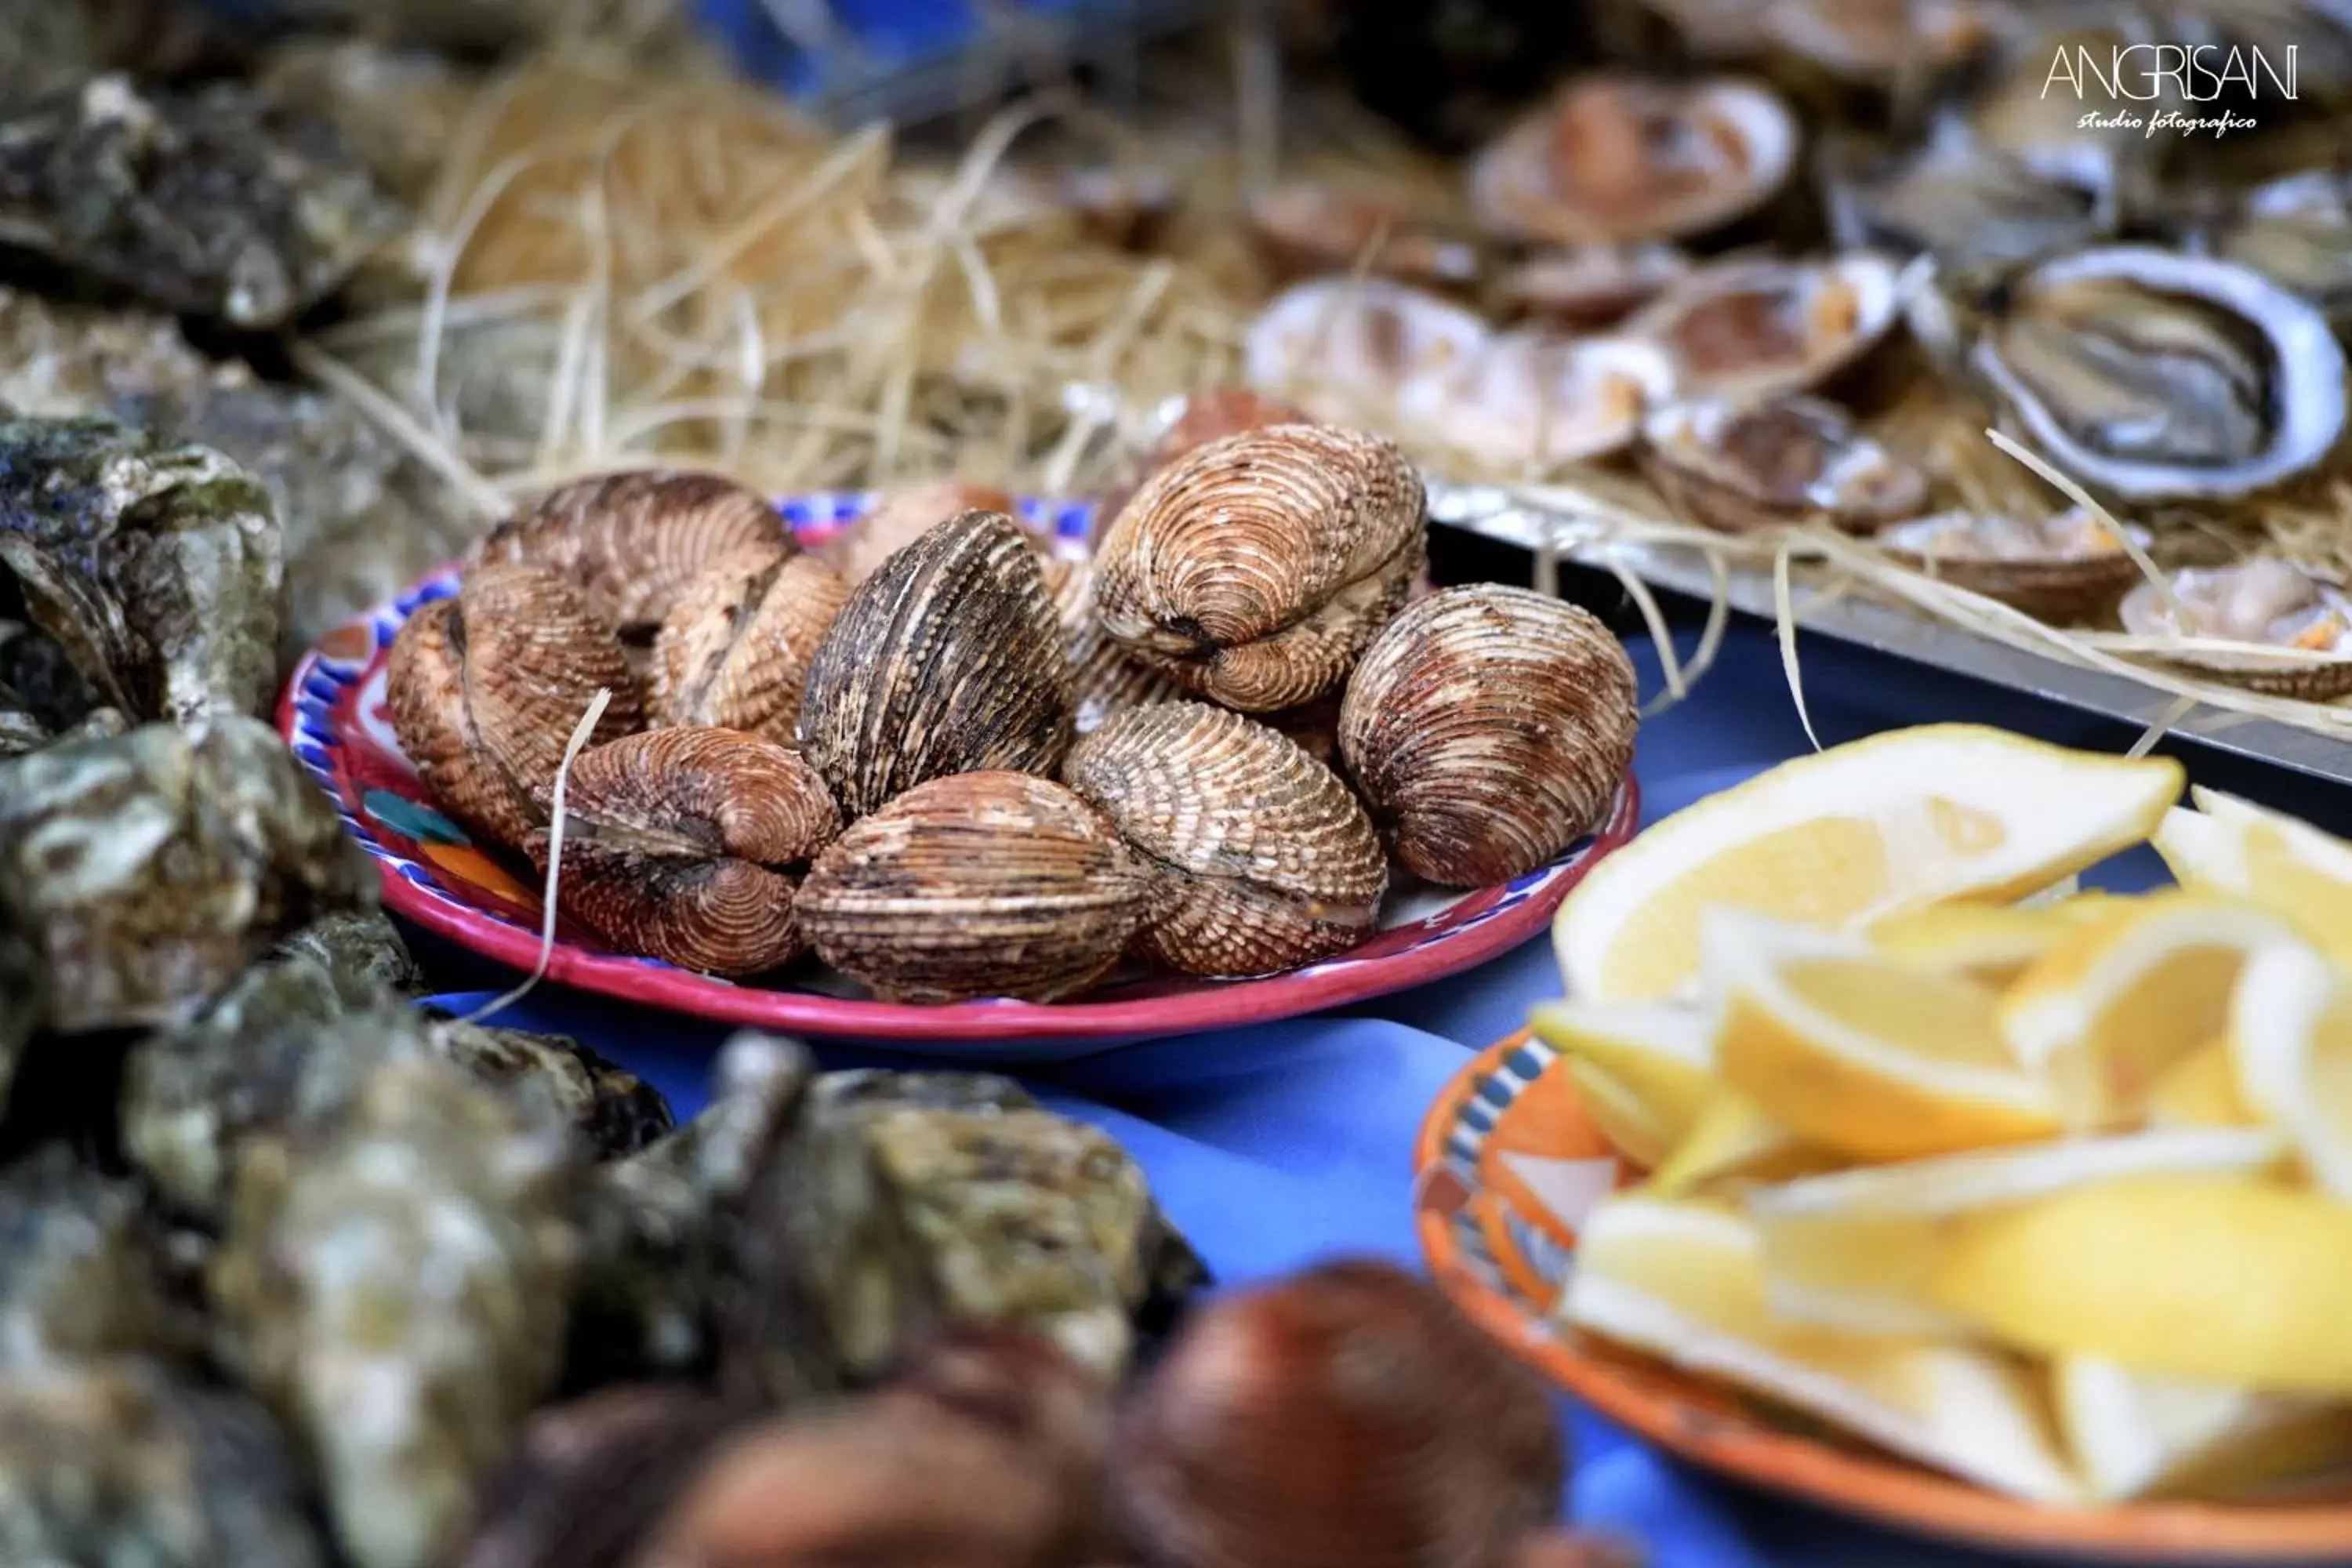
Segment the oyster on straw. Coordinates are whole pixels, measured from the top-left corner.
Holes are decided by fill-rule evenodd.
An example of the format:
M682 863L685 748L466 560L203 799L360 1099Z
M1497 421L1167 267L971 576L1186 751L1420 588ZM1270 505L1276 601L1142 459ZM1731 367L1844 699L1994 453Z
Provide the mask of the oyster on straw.
M1916 152L1890 157L1825 153L1822 176L1832 237L1843 247L1932 256L1946 271L1964 275L1979 268L1995 273L2057 253L2082 247L2112 233L2117 221L2112 187L2055 177L1957 132L1946 132Z
M1883 550L1926 574L2004 602L2055 625L2094 619L2110 611L2140 577L2137 564L2105 524L2076 507L2038 522L2006 515L1949 511L1894 523L1880 529L1874 537ZM2152 535L2136 525L2121 525L2132 542L2145 548Z
M281 328L339 286L404 220L401 213L351 155L331 126L284 110L246 86L224 83L193 90L142 88L124 75L98 76L0 121L0 237L168 311L216 318L241 329Z
M1727 532L1744 532L1789 522L1820 520L1863 531L1915 514L1928 497L1928 479L1920 468L1862 432L1842 406L1815 397L1788 396L1753 404L1711 398L1669 405L1650 416L1644 426L1641 464L1663 496L1692 518Z
M2143 247L2094 248L2046 261L1993 289L1972 293L1930 286L1913 289L1908 309L1915 334L1979 383L2061 470L2094 488L2131 500L2237 498L2274 486L2318 466L2336 446L2347 419L2347 357L2319 310L2245 266Z
M2253 189L2220 222L2189 237L2192 249L2251 268L2317 307L2340 327L2352 321L2352 183L2335 171L2307 171L2269 182Z
M1444 383L1426 421L1433 438L1490 469L1549 472L1563 465L1601 458L1630 444L1640 431L1645 412L1673 394L1675 369L1669 355L1651 342L1631 338L1591 337L1572 339L1535 331L1507 331L1493 337L1481 353Z
M1468 288L1479 280L1484 258L1473 237L1421 217L1388 199L1311 183L1294 183L1258 194L1247 203L1246 218L1252 237L1283 276L1293 279L1364 269L1417 286L1454 289Z
M1472 312L1430 294L1382 280L1329 279L1297 285L1270 301L1250 323L1244 347L1245 375L1259 391L1293 402L1315 418L1388 427L1430 415L1436 389L1483 353L1491 335L1485 322Z
M1790 109L1766 87L1733 78L1681 82L1600 75L1576 81L1478 153L1470 170L1470 201L1480 222L1504 236L1572 245L1677 238L1713 229L1758 207L1781 187L1794 168L1801 131Z
M2322 702L2352 693L2352 600L2341 584L2273 557L2259 556L2231 567L2184 569L2170 576L2168 586L2186 616L2186 625L2154 583L2143 583L2124 597L2119 612L2125 629L2142 637L2191 637L2252 645L2326 658L2273 658L2257 652L2186 650L2163 657L2164 661L2198 675L2271 694Z
M1574 330L1603 328L1618 322L1689 273L1695 265L1685 253L1671 244L1654 242L1622 246L1591 245L1539 253L1522 261L1498 279L1496 294L1507 310L1535 321Z
M1751 400L1815 388L1860 359L1886 335L1900 315L1899 272L1893 261L1861 251L1811 261L1723 261L1696 270L1622 326L1623 335L1653 342L1671 358L1680 395Z

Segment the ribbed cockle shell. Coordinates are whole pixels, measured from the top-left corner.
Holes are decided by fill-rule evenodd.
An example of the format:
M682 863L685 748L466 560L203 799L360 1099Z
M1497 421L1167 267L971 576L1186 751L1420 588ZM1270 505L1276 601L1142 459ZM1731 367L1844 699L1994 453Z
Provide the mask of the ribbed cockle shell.
M821 548L824 555L853 588L869 577L888 557L941 522L970 510L1013 513L1013 499L1001 489L950 479L893 489L881 494L873 509Z
M648 731L585 752L575 762L567 785L567 817L558 894L559 909L622 951L716 974L751 974L783 964L804 949L793 910L798 872L839 832L841 819L821 779L797 754L754 737L721 728L674 728ZM542 873L547 868L548 836L540 832L527 845Z
M1549 862L1604 821L1631 759L1637 721L1635 672L1623 648L1601 621L1582 608L1524 588L1482 584L1443 590L1407 607L1370 647L1350 681L1339 718L1341 760L1400 862L1426 880L1459 887L1505 882Z
M1402 605L1425 553L1424 495L1419 478L1400 449L1380 437L1335 426L1290 425L1259 427L1210 442L1148 479L1112 524L1097 553L1097 615L1108 634L1198 694L1244 711L1268 711L1302 703L1339 687L1363 647Z
M500 523L475 550L476 562L508 561L542 564L570 580L585 595L592 610L626 637L651 635L685 585L719 556L746 546L767 544L789 550L793 542L773 506L760 494L719 475L689 470L653 469L592 477L556 489Z
M1065 634L1071 674L1075 731L1081 736L1090 733L1113 713L1151 702L1181 700L1182 689L1158 668L1131 657L1126 647L1110 637L1095 616L1095 574L1090 561L1056 559L1045 562L1045 575Z
M1310 415L1296 405L1238 387L1202 392L1185 399L1149 448L1144 451L1128 480L1104 496L1094 519L1094 532L1098 535L1107 529L1146 479L1208 443L1246 430L1276 425L1314 422Z
M569 738L601 687L613 694L593 739L613 741L637 730L642 719L638 692L617 638L572 587L549 571L523 564L492 563L470 572L456 596L425 604L403 626L388 657L385 700L395 734L439 804L467 827L496 843L515 847L547 817L549 796Z
M1146 912L1148 875L1097 812L1062 785L1024 773L992 770L937 779L904 793L882 809L854 823L817 861L800 893L802 926L825 962L893 1001L945 1002L991 994L1048 1001L1082 992L1109 970Z
M764 543L734 552L711 563L679 593L656 642L651 721L657 725L709 725L736 730L794 746L805 675L818 642L846 599L848 587L835 571L814 556Z
M1073 788L1109 816L1125 840L1158 871L1149 917L1134 945L1140 955L1184 973L1226 976L1259 973L1323 958L1352 946L1371 933L1387 878L1386 862L1370 817L1338 776L1278 731L1239 715L1195 701L1150 705L1117 713L1074 748L1063 774Z
M927 779L998 769L1051 773L1072 738L1070 681L1061 628L1034 552L1018 525L1003 513L970 510L925 532L853 590L814 653L804 688L798 733L803 751L826 779L846 816L859 817Z
M1457 1313L1432 1287L1384 1263L1337 1262L1200 1308L1121 1412L1111 1474L1118 1511L1130 1537L1166 1568L1416 1568L1502 1564L1529 1532L1556 1518L1565 1470L1565 1444L1541 1382Z

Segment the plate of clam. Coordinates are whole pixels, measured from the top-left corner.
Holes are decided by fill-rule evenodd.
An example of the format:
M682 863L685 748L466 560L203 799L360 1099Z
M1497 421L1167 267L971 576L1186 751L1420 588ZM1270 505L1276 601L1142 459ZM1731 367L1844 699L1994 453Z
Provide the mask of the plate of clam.
M1622 646L1586 610L1520 587L1426 588L1423 481L1391 442L1247 398L1203 403L1149 455L1097 537L1096 503L1016 498L954 484L773 500L707 473L657 469L585 478L530 502L454 563L326 638L300 663L281 702L280 728L379 868L392 909L485 956L580 987L702 1016L837 1037L981 1043L1026 1055L1303 1014L1423 983L1477 963L1535 934L1586 868L1633 831L1636 677Z

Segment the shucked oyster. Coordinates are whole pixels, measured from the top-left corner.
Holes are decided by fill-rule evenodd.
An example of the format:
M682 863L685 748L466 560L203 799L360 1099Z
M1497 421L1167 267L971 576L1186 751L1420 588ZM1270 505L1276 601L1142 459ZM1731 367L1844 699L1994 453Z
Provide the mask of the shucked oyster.
M206 447L172 444L108 419L0 418L0 604L15 591L28 618L57 642L100 700L137 720L192 721L213 713L261 711L274 689L282 571L279 533L267 492L238 466Z
M1732 533L1815 518L1862 530L1915 514L1927 498L1928 481L1923 470L1864 434L1840 405L1821 399L1794 396L1746 404L1721 399L1672 404L1651 416L1645 426L1642 466L1664 495L1696 520Z
M1378 195L1355 194L1314 184L1293 184L1260 194L1248 204L1247 219L1254 240L1282 272L1292 277L1349 272L1365 264L1372 274L1433 288L1464 288L1476 281L1484 260L1474 240L1427 221Z
M0 124L0 237L172 312L216 317L242 329L281 327L338 286L397 226L401 216L325 125L283 112L246 87L226 83L196 91L143 90L121 75L95 78Z
M2112 232L2116 219L2111 186L2071 182L2038 171L2014 157L1979 144L1960 132L1946 132L1916 153L1866 162L1847 156L1825 158L1823 183L1833 239L1843 247L1932 255L1946 270L1963 274L1979 268L1995 271L2088 244Z
M1244 344L1245 374L1257 390L1293 402L1315 418L1386 430L1429 420L1439 409L1444 387L1485 353L1491 334L1477 315L1433 295L1382 280L1326 279L1296 286L1273 300L1251 323Z
M1850 365L1884 338L1899 316L1898 271L1888 259L1866 252L1811 261L1726 261L1695 271L1622 326L1622 335L1652 341L1672 359L1679 395L1748 400L1811 389Z
M1572 339L1529 331L1508 331L1492 338L1482 353L1445 384L1428 426L1437 440L1490 469L1540 473L1607 455L1633 442L1646 410L1672 395L1675 371L1670 358L1653 343L1632 339L1592 337Z
M2341 327L2352 321L2352 183L2332 171L2308 171L2265 184L2246 194L2243 203L2191 241L2202 252L2251 268L2319 308Z
M1874 538L1882 549L1929 574L2059 624L2093 617L2111 608L2139 579L2138 566L2105 526L2078 507L2037 523L2009 516L1948 512L1900 522L1880 529ZM2126 524L2126 534L2143 548L2150 542L2147 531Z
M217 717L200 736L168 725L149 725L120 738L60 745L0 765L0 924L12 921L33 941L51 984L50 1024L64 1030L165 1023L185 1016L283 935L321 914L373 906L376 886L373 867L274 732L256 720Z
M2082 482L2129 499L2225 499L2265 489L2313 468L2335 447L2346 421L2347 358L2319 310L2246 267L2147 247L2116 247L2080 252L2042 265L1973 300L1924 286L1910 297L1911 323L1921 339L1980 382L2057 467Z
M1654 242L1641 245L1577 247L1532 256L1501 279L1496 290L1504 305L1532 319L1571 329L1588 330L1612 325L1690 272L1693 263L1682 250L1669 244Z
M2340 584L2273 557L2256 557L2233 567L2179 571L2169 579L2170 600L2151 583L2144 583L2125 597L2119 611L2126 629L2141 637L2208 639L2252 646L2245 651L2184 651L2165 660L2197 674L2254 689L2318 702L2352 693L2352 598ZM2288 658L2264 658L2260 647L2281 649ZM2173 600L2186 616L2175 614Z

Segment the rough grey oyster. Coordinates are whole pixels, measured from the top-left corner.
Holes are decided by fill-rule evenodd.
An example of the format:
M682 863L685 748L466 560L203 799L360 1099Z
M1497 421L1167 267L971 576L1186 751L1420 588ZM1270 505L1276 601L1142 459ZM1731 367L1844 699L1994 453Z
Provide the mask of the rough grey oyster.
M141 1568L327 1568L330 1559L310 1523L293 1455L269 1414L241 1394L181 1383L153 1363L125 1359L58 1368L38 1374L0 1379L0 1552L11 1564L137 1564Z
M478 1481L508 1453L559 1369L576 1238L570 1217L575 1170L564 1128L420 1049L394 1049L374 1064L342 1109L248 1148L239 1163L228 1230L210 1275L227 1364L287 1420L310 1453L343 1553L356 1568L427 1568L456 1542L470 1513Z
M272 49L258 76L260 87L275 102L335 126L352 153L387 189L404 200L415 201L425 196L448 152L448 126L458 122L472 95L470 82L453 63L431 52L393 49L365 39L299 38Z
M42 1024L47 1011L46 971L37 964L30 940L0 918L0 1115L5 1114L9 1087L23 1050Z
M2111 187L2077 183L2035 170L2019 159L1984 146L1957 129L1946 132L1919 151L1891 160L1867 159L1851 153L1825 157L1822 179L1833 240L1843 248L1933 254L1947 269L1995 271L2095 242L2114 230L2117 219Z
M353 1007L367 1005L382 994L417 994L425 988L423 974L397 928L379 910L331 914L295 931L278 945L278 956L308 956L326 968L345 1002Z
M279 534L266 489L234 462L205 447L172 443L109 419L0 418L0 560L28 619L59 645L100 700L137 720L193 721L213 712L262 712L273 692L283 573ZM0 580L0 604L9 596L9 584Z
M47 1365L118 1354L173 1353L191 1347L184 1322L169 1301L156 1258L162 1239L135 1184L105 1176L81 1163L64 1143L49 1143L0 1171L0 1379Z
M332 290L401 225L404 216L326 124L285 111L249 88L224 83L192 91L143 90L126 76L108 74L57 94L0 123L0 237L166 310L220 319L247 330L280 328Z
M113 311L61 303L20 289L0 287L0 400L26 416L69 417L109 413L119 397L197 389L215 374L215 365L187 342L177 321L168 315L141 310Z
M634 1153L673 1130L672 1112L662 1094L634 1074L571 1037L463 1023L453 1019L430 1025L427 1034L440 1052L484 1084L495 1088L529 1084L553 1105L564 1121L581 1134L595 1158L609 1158Z
M1198 1282L1197 1264L1158 1211L1139 1168L1108 1136L1045 1110L1012 1081L982 1075L852 1072L824 1075L813 1086L795 1131L759 1176L746 1210L749 1245L737 1248L738 1286L722 1325L721 1380L737 1394L785 1399L871 1381L940 1326L974 1323L1037 1331L1104 1376L1116 1377L1134 1348L1134 1319L1169 1282Z
M232 715L215 718L200 735L168 725L148 725L121 737L58 745L0 764L0 923L13 920L30 940L51 983L50 1026L66 1031L166 1024L185 1017L286 933L323 914L373 907L375 871L273 731L259 721Z
M319 340L324 347L414 412L451 433L465 454L485 471L519 469L532 463L546 428L565 339L560 304L524 296L497 295L451 300L428 394L419 379L421 312L407 309L387 310L323 331Z

